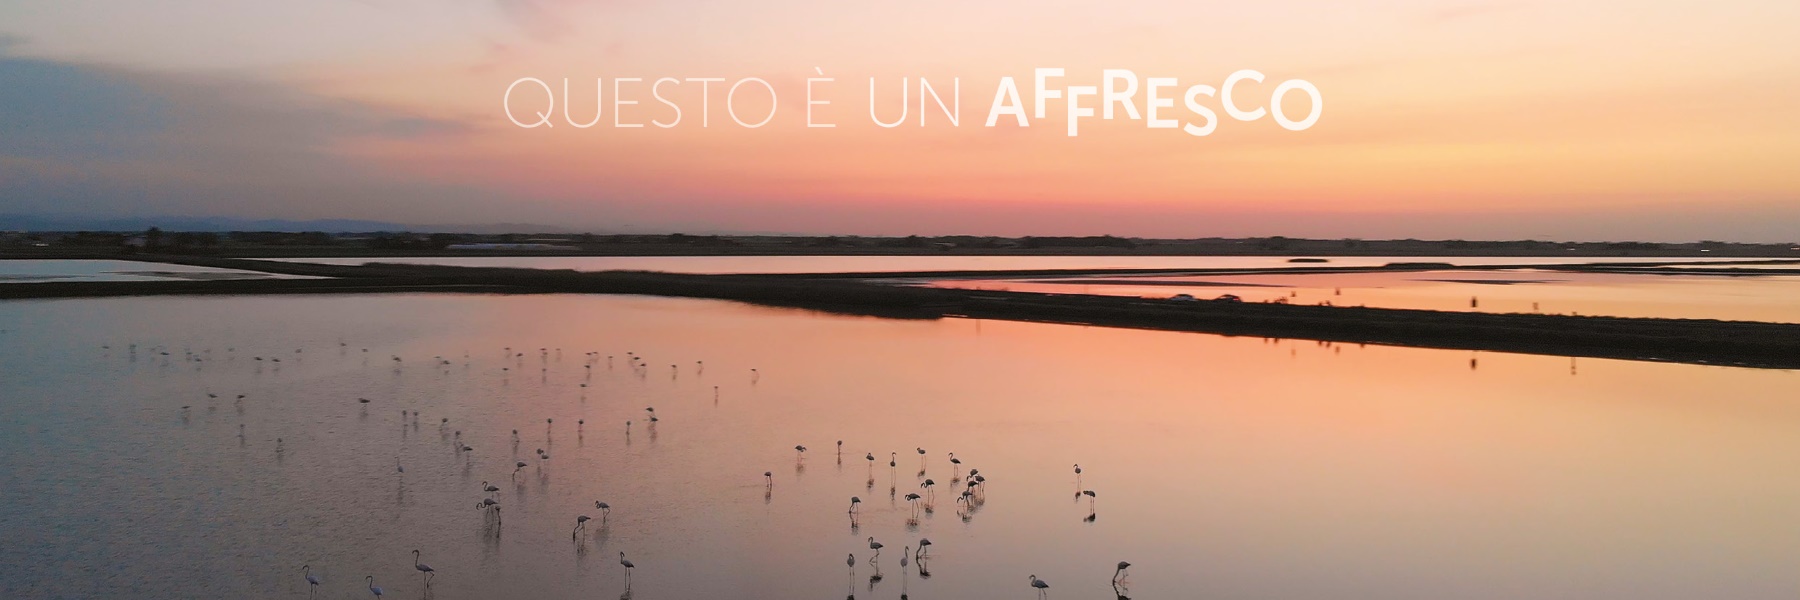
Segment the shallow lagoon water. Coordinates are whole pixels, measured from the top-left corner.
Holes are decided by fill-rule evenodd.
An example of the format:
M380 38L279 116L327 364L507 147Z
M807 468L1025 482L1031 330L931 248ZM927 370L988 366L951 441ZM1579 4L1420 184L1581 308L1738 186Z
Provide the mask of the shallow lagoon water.
M1109 598L1113 562L1132 561L1129 595L1144 598L1788 598L1800 584L1800 446L1796 372L1348 345L1006 322L879 320L693 300L606 296L381 295L377 296L81 299L0 303L0 475L9 508L0 512L0 597L306 597L302 563L324 578L319 598L368 597L362 577L373 574L390 598L610 598L626 591L619 550L634 561L633 598L899 598L1033 598L1026 575L1048 579L1052 598ZM899 452L895 497L919 490L917 446L929 450L927 475L940 483L935 510L910 528L906 502L889 495L888 451ZM985 502L964 522L951 499L949 451L990 478ZM900 571L898 549L931 538L930 579ZM484 479L502 488L499 534L475 506ZM614 506L605 526L571 538L576 514L596 516L595 499ZM883 542L883 579L870 586L868 536ZM1095 520L1075 493L1074 462L1096 494ZM438 572L428 592L410 562L415 547ZM865 500L859 529L844 514L852 494ZM647 357L642 374L625 366L626 351ZM586 351L600 352L590 381L582 369ZM648 405L661 415L653 433L642 420ZM860 559L853 581L843 563L848 552ZM512 480L514 459L533 463ZM472 453L453 451L456 430ZM881 457L869 481L868 451ZM399 411L421 411L415 427Z
M1800 275L1743 276L1595 273L1519 269L1513 270L1332 273L1298 274L1294 273L1132 277L1108 276L1089 278L956 279L932 281L928 285L956 288L1166 298L1182 292L1204 300L1231 293L1249 302L1285 301L1298 304L1506 313L1539 313L1800 323Z
M279 278L288 279L311 277L267 273L251 271L163 263L104 259L0 259L0 284L13 283L87 281L123 282L128 281L203 280Z
M1642 263L1743 261L1752 259L1721 257L1511 257L1333 256L1316 263L1290 262L1295 256L1199 256L961 255L918 255L770 256L746 255L738 256L480 256L280 259L285 261L351 265L371 263L421 264L476 267L507 267L593 271L616 270L643 270L697 274L817 273L933 271L1131 269L1269 269L1307 267L1373 267L1399 262L1432 262L1459 265L1539 265L1596 263L1619 264Z

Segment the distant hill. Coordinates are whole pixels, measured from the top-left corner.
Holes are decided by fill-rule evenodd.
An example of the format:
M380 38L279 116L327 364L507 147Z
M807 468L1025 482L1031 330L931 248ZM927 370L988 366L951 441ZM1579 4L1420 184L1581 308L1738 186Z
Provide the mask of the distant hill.
M347 219L298 220L168 216L148 217L108 217L0 215L0 231L104 231L133 232L155 227L170 231L217 232L242 231L359 233L383 231L398 232L439 232L493 234L522 232L537 233L579 233L566 228L531 224L501 223L477 225L430 225Z

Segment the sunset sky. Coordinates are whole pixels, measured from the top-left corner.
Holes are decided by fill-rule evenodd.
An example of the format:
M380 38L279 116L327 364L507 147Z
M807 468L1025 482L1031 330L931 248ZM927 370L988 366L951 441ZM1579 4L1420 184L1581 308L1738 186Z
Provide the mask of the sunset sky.
M770 233L1382 237L1797 241L1800 229L1800 2L1780 1L1148 2L749 2L620 0L62 1L0 3L0 214L374 219L414 224L524 223L600 232L766 232ZM1084 119L1080 137L1066 137L1060 100L1029 127L983 126L1000 77L1017 78L1028 107L1036 67L1063 67L1063 85L1099 85L1106 67L1179 80L1168 116L1193 121L1179 97L1190 84L1220 85L1233 70L1256 69L1269 78L1238 90L1241 103L1260 104L1281 79L1307 79L1324 95L1322 118L1305 132L1227 118L1216 99L1202 99L1221 117L1216 133L1200 138L1126 119ZM593 118L595 77L607 79L601 125L581 130L556 119L556 128L516 128L500 107L507 85L522 77L571 82L575 121ZM670 118L648 91L656 78L721 77L709 93L710 127L699 126L697 86L664 87L685 112L677 127L612 128L612 78L639 77L626 121ZM769 80L780 98L773 121L758 130L736 126L723 110L725 86L746 76ZM917 125L920 76L945 96L960 79L961 126L951 127L933 105L925 127ZM868 78L876 76L883 119L897 116L900 77L914 84L909 122L893 129L874 126L868 115ZM820 72L836 81L821 88L832 130L805 127L806 80ZM1303 116L1311 103L1294 93L1284 107ZM740 109L761 116L767 100L741 100Z

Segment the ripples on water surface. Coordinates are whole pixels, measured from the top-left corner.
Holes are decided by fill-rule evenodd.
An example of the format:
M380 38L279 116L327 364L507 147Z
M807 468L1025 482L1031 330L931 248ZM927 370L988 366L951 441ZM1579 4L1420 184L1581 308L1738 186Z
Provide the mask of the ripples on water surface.
M1800 436L1794 372L1312 343L1019 323L856 319L708 301L602 296L386 296L78 299L0 303L0 565L0 597L305 598L304 563L325 579L320 598L367 597L363 576L373 574L391 599L425 595L409 553L417 548L438 571L429 598L610 598L626 591L618 551L630 553L634 598L891 598L946 599L1033 598L1027 574L1049 580L1052 598L1108 598L1114 562L1130 560L1133 598L1788 598L1800 583ZM957 516L947 452L990 477L985 503L966 522ZM904 494L919 490L917 446L929 450L927 476L938 482L936 509L910 528ZM929 580L901 570L897 557L922 536L933 540ZM498 536L477 508L482 480L497 484L504 517ZM595 499L614 506L607 522L572 540L575 515L595 515ZM1075 491L1074 462L1097 495L1095 521ZM870 585L868 536L883 542L882 580ZM864 499L860 529L851 530L845 513L850 495ZM888 451L899 452L895 496L889 494ZM624 365L628 350L648 359L642 377ZM590 382L582 369L586 351L601 352ZM648 405L661 417L653 432L642 422ZM843 561L850 552L860 559L852 582ZM865 451L880 456L871 486ZM419 410L417 426L403 422L400 410ZM513 481L513 461L534 463ZM472 453L453 451L456 430Z

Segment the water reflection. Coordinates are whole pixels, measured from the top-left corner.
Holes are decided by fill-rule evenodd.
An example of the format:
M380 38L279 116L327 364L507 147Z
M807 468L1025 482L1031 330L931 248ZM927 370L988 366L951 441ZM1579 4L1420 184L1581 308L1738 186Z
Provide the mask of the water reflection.
M959 279L932 281L928 285L956 288L1168 298L1180 293L1205 300L1227 295L1247 302L1509 313L1543 313L1632 317L1692 318L1800 323L1800 276L1704 276L1499 270L1493 271L1361 272L1304 274L1285 273L1194 276L1091 277L1003 279Z
M1732 597L1778 597L1800 581L1785 565L1800 551L1794 470L1800 466L1793 373L1587 359L1580 364L1558 358L1012 323L918 322L834 317L699 301L577 296L397 296L294 298L147 298L1 303L0 462L12 518L0 520L0 596L302 597L311 589L296 567L324 574L320 597L360 596L379 580L391 596L572 598L629 593L668 598L805 598L839 594L837 564L853 552L847 597L1022 598L1026 573L1049 576L1058 597ZM610 355L679 368L679 376L582 367ZM825 449L866 466L801 470ZM921 460L901 489L899 452ZM626 420L657 443L630 444L633 426L602 434ZM888 503L878 499L882 453L887 453ZM437 575L420 575L411 550L422 549ZM320 351L346 343L378 353ZM1109 497L1108 519L1096 518L1100 493ZM419 361L460 355L461 367ZM538 363L540 378L507 376ZM110 577L72 576L106 564Z
M582 257L529 256L515 257L457 256L445 257L317 258L275 259L284 261L355 265L373 262L481 267L511 267L592 271L611 270L641 270L701 274L899 272L907 271L1093 269L1271 269L1301 267L1374 267L1400 262L1464 265L1546 265L1575 263L1714 262L1747 260L1727 257L1506 257L1338 256L1316 263L1295 263L1290 256L1213 256L921 255L900 256L852 255L848 256L604 256ZM1793 265L1760 265L1764 268L1789 268Z

